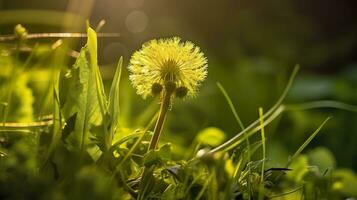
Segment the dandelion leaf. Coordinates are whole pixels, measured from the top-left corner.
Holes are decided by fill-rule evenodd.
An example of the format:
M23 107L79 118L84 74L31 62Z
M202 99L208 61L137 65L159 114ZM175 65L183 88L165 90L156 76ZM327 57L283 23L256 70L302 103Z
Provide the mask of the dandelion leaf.
M123 58L121 57L119 60L117 67L111 87L109 97L109 105L108 107L112 124L112 129L111 131L113 134L118 127L119 123L119 114L120 110L119 103L120 80L121 76L123 62Z
M73 116L76 116L73 130L69 132L65 139L65 141L67 148L77 150L75 149L85 150L94 145L93 144L92 138L96 138L100 133L97 131L93 131L92 128L101 125L106 111L106 104L105 100L104 89L97 62L97 41L95 31L88 27L88 40L86 45L82 48L78 57L70 72L66 74L61 83L60 97L62 106L61 110L62 110L64 117L66 121L73 119Z

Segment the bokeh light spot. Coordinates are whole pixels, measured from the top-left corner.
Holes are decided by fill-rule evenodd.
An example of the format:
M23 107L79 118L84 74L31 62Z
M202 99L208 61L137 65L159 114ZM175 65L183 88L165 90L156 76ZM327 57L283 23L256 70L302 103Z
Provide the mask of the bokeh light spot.
M140 11L134 11L130 13L129 14L126 18L125 23L128 30L133 33L138 33L142 32L146 29L148 22L148 18L146 14L144 12Z

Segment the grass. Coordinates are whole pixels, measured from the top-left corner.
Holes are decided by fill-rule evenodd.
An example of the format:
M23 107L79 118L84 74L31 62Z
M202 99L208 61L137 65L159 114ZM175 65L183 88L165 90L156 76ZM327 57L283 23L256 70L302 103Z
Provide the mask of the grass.
M264 125L263 112L263 107L262 109L260 106L259 111L260 126L261 132L262 150L262 156L263 154L262 161L261 170L260 179L259 196L259 198L260 200L263 199L264 187L264 175L265 167L266 153L266 149L265 140L266 142L265 133Z
M123 106L122 102L123 94L128 93L121 84L123 79L124 61L120 58L107 95L99 68L97 57L97 36L95 31L89 28L87 44L80 51L73 66L62 63L60 68L50 70L48 75L52 78L42 92L52 100L40 106L50 114L44 119L42 108L39 116L34 116L32 121L21 121L14 107L15 101L18 97L14 85L20 78L10 73L1 83L1 99L3 110L2 123L0 130L0 199L190 199L254 199L283 198L300 199L322 198L337 199L356 196L355 192L348 189L346 185L356 183L355 174L337 169L330 173L324 173L311 169L303 150L323 129L329 118L324 121L306 140L285 164L275 168L267 168L269 155L266 149L270 144L265 133L266 127L284 113L299 110L322 108L336 108L353 112L357 112L356 106L334 101L320 101L297 104L285 104L284 100L289 91L298 72L299 66L295 67L282 94L274 105L266 113L261 107L256 121L244 126L228 93L220 83L217 84L232 112L235 120L241 131L231 138L216 145L208 142L223 138L220 132L213 128L207 138L206 144L204 140L197 145L189 145L188 152L199 152L185 158L179 157L172 152L174 141L170 143L162 143L156 148L149 148L150 141L153 136L152 127L159 116L156 112L150 121L143 127L124 127L121 122ZM17 53L1 55L1 63L7 63L6 67L15 71L22 66ZM26 107L26 96L21 96L17 107ZM67 48L56 49L57 53L64 57ZM33 63L33 53L23 63ZM261 136L257 141L253 139L260 130ZM22 84L24 90L28 89L26 84ZM44 57L49 55L39 54Z

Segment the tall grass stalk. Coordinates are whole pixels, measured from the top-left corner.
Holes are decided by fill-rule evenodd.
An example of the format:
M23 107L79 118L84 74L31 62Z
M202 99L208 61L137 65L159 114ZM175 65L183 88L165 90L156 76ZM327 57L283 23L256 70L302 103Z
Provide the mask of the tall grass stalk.
M263 116L263 109L261 106L259 109L260 128L261 132L262 148L262 154L263 154L261 170L260 180L259 193L259 200L261 200L263 199L264 189L264 174L265 164L266 154L265 137L264 121Z
M235 118L242 131L245 129L245 128L240 118L232 101L230 97L224 88L221 84L222 83L217 82L217 85L220 90L224 96ZM251 153L250 146L249 137L246 137L247 153L248 160L247 163L249 163L251 162ZM249 164L247 165L248 169L248 173L250 176L251 171L251 167ZM249 178L248 181L248 188L250 188L251 182ZM248 199L250 200L251 198L251 194L249 193ZM246 135L246 132L245 133Z

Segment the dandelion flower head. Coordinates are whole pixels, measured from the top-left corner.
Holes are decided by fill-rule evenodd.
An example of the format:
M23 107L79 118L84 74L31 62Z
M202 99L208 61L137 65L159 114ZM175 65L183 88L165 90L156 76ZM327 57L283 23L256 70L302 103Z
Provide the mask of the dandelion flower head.
M144 99L148 96L152 95L154 86L163 87L168 82L173 82L176 88L176 92L181 91L185 92L184 96L192 97L197 93L197 89L200 84L207 76L207 60L204 56L199 47L195 46L193 43L188 41L182 43L180 38L176 37L167 39L152 40L144 44L141 49L137 51L132 55L129 66L131 84L137 89L137 94L141 95Z

